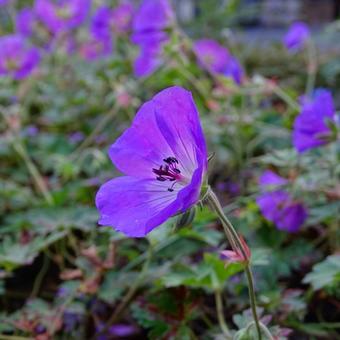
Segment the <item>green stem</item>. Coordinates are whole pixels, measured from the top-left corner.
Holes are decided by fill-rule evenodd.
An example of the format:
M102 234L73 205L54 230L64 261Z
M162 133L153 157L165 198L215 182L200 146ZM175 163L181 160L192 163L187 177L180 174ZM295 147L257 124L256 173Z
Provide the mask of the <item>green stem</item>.
M49 257L45 254L42 255L44 256L43 263L41 269L38 274L34 282L34 283L31 295L30 297L33 298L37 296L41 287L42 282L48 270L49 265L50 261Z
M15 150L23 160L27 168L35 183L37 188L41 193L49 205L53 205L54 203L53 198L48 189L42 177L42 176L33 162L29 156L26 149L20 141L13 143L13 147Z
M293 109L293 110L298 111L300 110L300 106L298 105L296 101L295 101L283 90L278 86L276 84L273 89L273 92L280 98L289 106Z
M215 290L215 296L216 310L219 324L222 331L224 335L227 339L231 339L232 338L227 325L224 318L223 311L223 306L222 293L220 289L216 289L218 290Z
M314 89L316 79L317 67L317 52L314 44L312 40L309 40L307 46L307 60L308 58L307 65L307 76L306 89L305 91L307 95L311 95Z
M222 207L215 193L209 188L206 195L207 200L220 219L222 223L224 230L231 245L235 249L239 249L245 259L249 258L248 257L240 239L237 233L232 224L229 220L224 214ZM254 285L253 278L251 270L249 261L246 261L245 271L248 283L248 286L250 302L252 312L258 335L258 339L261 340L262 339L261 328L256 308L256 301Z

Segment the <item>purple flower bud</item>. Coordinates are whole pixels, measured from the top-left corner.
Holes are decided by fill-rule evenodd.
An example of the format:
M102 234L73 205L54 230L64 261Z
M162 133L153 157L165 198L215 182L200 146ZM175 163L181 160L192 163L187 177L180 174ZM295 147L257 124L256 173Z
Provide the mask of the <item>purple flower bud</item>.
M302 49L304 46L306 42L310 37L310 32L309 28L305 23L301 22L294 22L290 27L287 33L283 39L283 43L287 49L291 52L295 52Z

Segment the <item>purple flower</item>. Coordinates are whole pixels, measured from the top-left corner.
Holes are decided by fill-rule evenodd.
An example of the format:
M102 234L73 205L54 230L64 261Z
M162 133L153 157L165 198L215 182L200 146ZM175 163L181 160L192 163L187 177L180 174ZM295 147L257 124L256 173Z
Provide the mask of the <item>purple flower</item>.
M122 33L126 32L130 29L134 8L132 4L128 2L122 2L120 5L113 9L105 6L98 8L92 19L92 27L91 29L94 36L99 37L111 37L113 33Z
M132 42L136 44L140 47L140 54L136 59L134 65L134 74L138 77L147 76L153 73L163 61L162 54L164 45L168 40L168 36L164 30L169 27L170 27L174 19L174 15L168 0L144 0L142 4L136 13L133 20L133 34L131 38Z
M287 192L281 189L277 189L273 191L268 191L270 186L278 186L286 184L287 180L268 170L260 178L259 182L261 187L265 192L260 195L256 200L261 212L264 217L275 224L278 229L290 232L297 232L302 224L303 224L307 217L307 211L304 205L294 200L292 196Z
M278 175L272 171L270 170L266 170L262 175L259 180L259 183L262 188L264 188L268 186L280 186L284 185L288 183L288 180Z
M32 35L36 18L34 10L30 8L24 8L17 13L16 20L16 26L17 32L21 34L26 37L28 37Z
M15 79L22 79L26 77L32 73L34 69L38 64L40 60L40 55L38 49L35 48L28 45L24 38L18 35L8 35L0 38L0 75L7 75L12 77Z
M211 39L202 39L196 41L194 45L193 49L201 66L202 67L213 73L221 74L231 78L235 81L236 84L241 84L243 77L243 70L239 62L235 57L231 56L226 48L221 45L216 41Z
M99 225L109 225L131 237L142 237L174 215L185 211L197 202L207 168L207 154L205 141L199 120L199 115L191 94L183 88L174 86L163 90L140 108L131 126L110 148L109 155L112 161L126 176L113 179L101 186L96 197L96 205L100 213Z
M174 14L168 0L144 0L135 15L133 19L133 31L139 33L143 32L147 33L148 32L161 31L171 26L174 20Z
M0 6L4 6L8 4L8 3L12 1L10 0L0 0Z
M194 47L194 51L197 57L199 62L203 68L207 69L212 72L221 74L225 73L227 61L230 57L228 50L222 46L216 41L211 39L202 39L195 42Z
M225 70L224 73L225 76L230 78L233 79L236 84L241 85L244 76L244 72L242 67L239 62L235 57L231 56L228 62Z
M153 32L148 34L135 34L131 37L132 41L140 46L140 54L136 59L134 63L134 73L137 77L141 77L146 76L153 73L162 63L162 50L165 44L168 40L167 34L161 31L157 32Z
M301 22L294 22L290 27L287 33L283 39L283 43L288 50L292 52L295 52L302 49L304 46L306 42L310 37L310 31L308 27L305 23Z
M302 108L300 113L295 119L292 136L293 144L297 151L301 153L305 151L328 143L331 132L330 128L327 124L327 120L335 122L335 110L331 92L324 89L320 89L315 91L313 99L305 98L302 99Z
M75 28L82 24L86 18L90 10L91 4L91 0L61 0L57 1L47 0L36 0L35 5L35 11L40 20L48 27L50 31L54 33Z

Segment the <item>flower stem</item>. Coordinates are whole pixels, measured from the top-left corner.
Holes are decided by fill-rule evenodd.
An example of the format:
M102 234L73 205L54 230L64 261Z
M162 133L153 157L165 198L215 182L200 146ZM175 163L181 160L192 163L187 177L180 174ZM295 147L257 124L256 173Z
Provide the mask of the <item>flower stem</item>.
M231 339L231 335L229 331L228 327L225 321L223 314L223 308L222 293L220 289L216 289L215 291L215 295L216 309L218 321L221 329L224 335L227 339Z
M317 51L315 46L312 40L309 40L307 46L307 76L306 89L305 91L306 95L310 96L313 92L316 79L317 69Z
M229 241L233 249L239 249L246 260L248 257L240 239L237 233L232 224L229 220L224 214L222 207L215 193L209 188L206 195L206 199L209 203L218 216L222 223L222 225ZM256 308L256 299L255 294L254 283L249 261L246 261L245 266L245 271L248 283L249 296L251 308L258 335L258 339L261 340L262 339L261 328Z

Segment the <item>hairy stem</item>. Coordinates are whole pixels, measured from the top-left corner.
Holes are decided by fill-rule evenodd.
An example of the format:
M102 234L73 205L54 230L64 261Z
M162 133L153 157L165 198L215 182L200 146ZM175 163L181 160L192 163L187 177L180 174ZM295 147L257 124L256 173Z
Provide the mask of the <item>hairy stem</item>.
M226 234L228 235L228 239L231 243L232 249L239 249L243 255L244 259L247 259L247 254L237 233L232 224L229 220L225 215L223 211L222 207L217 197L213 191L209 188L207 193L206 198L212 208L216 213L221 221ZM251 308L258 335L258 339L261 340L262 339L261 328L256 308L256 301L254 285L253 278L251 270L249 261L246 261L245 271L248 283L249 296Z

